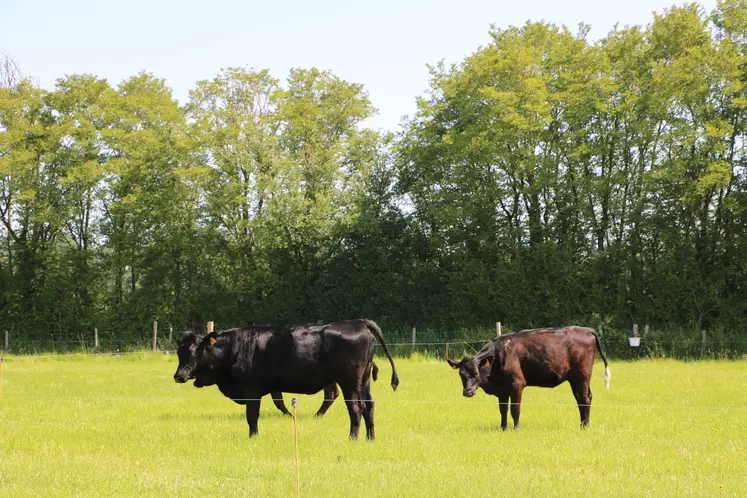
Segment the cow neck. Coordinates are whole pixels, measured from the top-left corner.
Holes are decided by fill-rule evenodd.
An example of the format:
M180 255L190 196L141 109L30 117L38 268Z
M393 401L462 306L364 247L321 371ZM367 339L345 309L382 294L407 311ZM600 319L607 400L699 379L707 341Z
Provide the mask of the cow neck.
M492 342L485 345L474 357L478 364L483 360L487 358L490 359L495 356L495 349Z

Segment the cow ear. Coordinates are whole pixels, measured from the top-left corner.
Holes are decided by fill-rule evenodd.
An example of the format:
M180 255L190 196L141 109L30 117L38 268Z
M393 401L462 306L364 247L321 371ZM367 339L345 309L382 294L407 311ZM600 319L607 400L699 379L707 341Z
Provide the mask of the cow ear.
M455 361L451 359L447 359L448 364L453 368L455 369L459 368L460 363Z
M199 343L201 338L199 336L195 335L193 331L189 330L184 330L182 338L179 342L186 345L190 345Z
M479 361L479 367L486 366L490 367L490 357L485 357Z

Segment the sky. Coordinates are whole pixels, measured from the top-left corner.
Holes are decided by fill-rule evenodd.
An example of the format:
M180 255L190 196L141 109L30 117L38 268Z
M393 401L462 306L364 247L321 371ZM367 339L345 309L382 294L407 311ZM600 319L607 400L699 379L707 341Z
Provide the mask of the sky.
M665 8L685 3L680 0L539 0L535 1L475 0L379 0L364 2L349 0L283 0L279 1L201 0L0 0L0 48L16 60L24 74L33 78L42 88L53 89L56 80L68 74L87 73L106 78L113 86L143 70L165 79L181 104L197 81L215 77L223 67L244 67L269 70L274 77L284 81L292 67L325 69L346 80L364 84L378 113L364 124L377 129L396 132L403 115L415 114L415 99L426 91L430 82L427 64L457 63L490 41L489 31L491 23L500 28L522 25L528 21L544 21L567 26L575 33L580 22L592 25L588 40L603 38L616 25L646 25L652 20L652 12L661 13ZM716 0L698 1L708 12L716 7Z

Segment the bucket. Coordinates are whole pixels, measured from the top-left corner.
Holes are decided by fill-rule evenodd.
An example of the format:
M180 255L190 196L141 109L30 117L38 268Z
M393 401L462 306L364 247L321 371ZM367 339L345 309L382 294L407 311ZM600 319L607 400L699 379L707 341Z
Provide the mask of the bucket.
M629 345L632 347L639 347L640 345L640 337L629 337Z

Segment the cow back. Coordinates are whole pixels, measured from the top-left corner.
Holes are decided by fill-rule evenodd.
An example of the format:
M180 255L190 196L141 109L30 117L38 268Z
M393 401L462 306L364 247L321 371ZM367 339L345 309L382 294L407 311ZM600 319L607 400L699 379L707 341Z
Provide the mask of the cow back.
M554 387L563 382L573 375L590 375L595 349L593 330L579 327L526 330L495 339L496 360L491 371L491 381L497 381L504 384L517 381L527 386Z
M226 376L243 392L251 391L265 394L278 391L313 395L331 383L357 383L362 371L370 367L373 357L373 338L369 330L360 319L320 326L252 327L232 331L230 350L230 369ZM235 389L230 382L224 382L221 391L235 393Z

